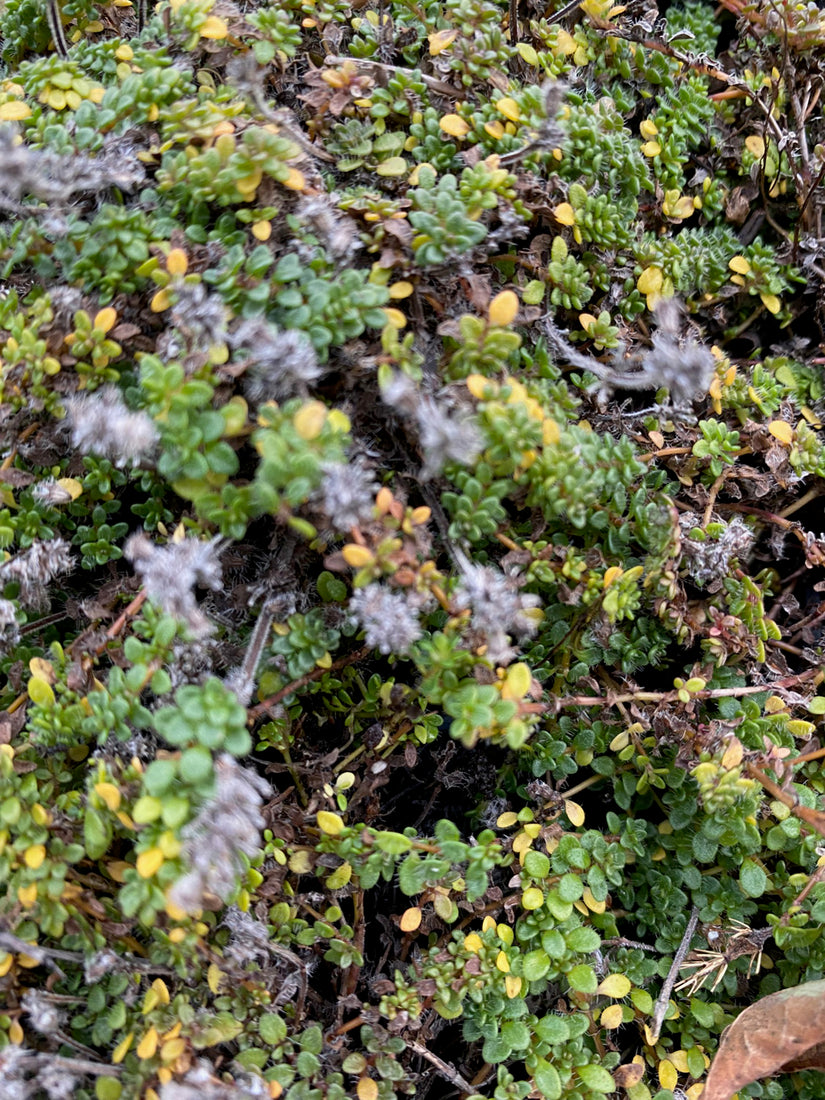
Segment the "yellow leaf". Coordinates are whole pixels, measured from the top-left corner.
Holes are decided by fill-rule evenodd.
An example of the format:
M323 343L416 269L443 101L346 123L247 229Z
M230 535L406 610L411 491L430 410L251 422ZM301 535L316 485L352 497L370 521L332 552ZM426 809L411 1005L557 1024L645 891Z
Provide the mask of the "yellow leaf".
M207 973L207 983L211 992L216 995L219 991L224 978L224 974L216 964L212 963L208 968Z
M496 295L489 304L489 319L491 324L499 326L506 326L512 323L517 317L519 308L519 298L512 290L505 290Z
M485 123L484 128L485 132L491 137L496 140L500 140L504 136L505 130L503 125L499 120L493 120L495 121Z
M288 861L289 870L298 875L308 874L312 868L312 863L309 853L304 849L299 849L291 854Z
M762 158L765 153L765 141L761 135L749 135L745 140L745 146L752 155L757 158Z
M610 997L616 999L624 998L630 991L632 984L628 978L623 974L618 973L608 975L599 985L596 991L598 995Z
M664 278L662 269L656 266L649 266L643 270L637 281L637 288L639 292L646 295L660 293L664 282Z
M471 395L478 400L483 400L490 389L497 393L498 388L496 383L479 374L469 374L465 380L465 383Z
M337 813L322 810L317 813L316 819L318 827L324 834L332 836L340 835L344 830L346 826L342 818Z
M390 178L396 178L406 175L408 169L408 165L405 159L400 156L395 156L387 159L377 166L375 171L378 176Z
M218 17L209 15L200 29L200 36L205 38L218 40L226 38L228 34L228 27L225 21Z
M137 1056L141 1059L151 1059L155 1054L157 1050L159 1036L156 1029L153 1025L146 1033L136 1049Z
M560 430L556 422L549 418L545 418L542 424L542 441L545 447L557 444L560 440Z
M119 789L115 784L108 782L99 782L94 787L94 791L98 796L112 812L116 812L119 808L121 801L121 793Z
M12 1020L8 1027L8 1031L9 1041L13 1044L18 1046L22 1044L24 1040L24 1032L22 1027L17 1020Z
M321 401L310 401L303 405L293 416L293 426L300 437L306 441L314 440L321 434L327 418L327 408Z
M676 1069L681 1073L689 1074L689 1069L687 1057L687 1052L682 1049L668 1053L667 1059L672 1062Z
M658 1077L661 1087L665 1089L674 1089L678 1082L678 1073L673 1063L666 1059L659 1062L658 1071Z
M456 114L447 114L440 119L439 125L441 130L450 136L458 138L463 138L470 132L471 126L462 118Z
M603 580L603 588L606 589L611 586L613 582L621 576L624 572L622 568L617 566L610 566L605 572Z
M252 235L258 240L264 242L270 238L272 230L272 226L270 221L262 220L252 224L251 229Z
M793 443L794 437L794 430L787 422L779 420L774 420L768 425L768 429L771 435L772 435L781 442L789 446Z
M405 328L408 320L402 311L390 307L384 309L384 311L388 324L397 329Z
M27 689L29 697L34 704L44 706L52 706L55 702L55 696L52 688L47 681L38 677L32 677L29 681Z
M429 52L430 56L436 56L445 50L450 46L457 36L458 32L457 28L451 28L428 34Z
M32 111L28 104L19 100L6 102L0 106L0 121L21 121L30 117Z
M658 135L658 129L652 119L646 118L640 124L639 129L642 136L647 139L652 139Z
M404 932L415 932L420 926L422 918L422 911L418 906L406 908L400 919L399 927Z
M517 122L520 118L520 108L517 102L510 97L504 97L496 102L494 105L497 111L507 119L512 122Z
M152 297L149 307L151 311L157 313L162 312L170 308L172 302L167 288L161 288Z
M344 546L341 552L345 563L353 568L361 568L371 564L374 560L374 555L369 549L357 544L351 543Z
M474 932L466 936L463 943L464 949L470 953L474 954L481 950L483 946L483 942L478 934Z
M623 1021L623 1011L621 1005L615 1004L609 1006L602 1011L599 1022L601 1026L608 1030L614 1029L620 1026Z
M337 890L341 889L349 883L352 877L353 870L352 865L348 862L344 862L325 879L325 883L328 889L333 890Z
M529 666L523 662L519 662L509 667L501 689L501 699L514 700L521 699L526 695L530 688L532 678Z
M583 891L582 900L589 911L599 914L604 913L606 908L606 900L598 901L594 896L589 886L585 886Z
M522 978L510 974L505 975L505 989L508 999L512 999L519 995L522 987Z
M570 203L564 202L555 207L553 211L553 215L557 222L566 226L574 226L576 219L575 211Z
M162 1061L168 1065L176 1060L183 1054L186 1049L187 1044L185 1039L181 1038L174 1038L164 1042L161 1048L160 1055Z
M153 877L163 864L164 858L162 851L158 847L154 847L139 854L136 860L136 867L138 875L142 878L147 879Z
M117 311L111 307L107 307L98 311L94 318L92 327L96 330L108 333L114 325L117 319Z
M32 675L44 680L48 684L54 684L56 679L55 671L52 664L43 658L38 657L30 658L29 665L29 669Z
M518 820L518 816L515 812L509 811L499 815L495 825L499 828L509 828L516 824Z
M285 178L279 181L283 187L291 190L298 191L304 190L306 183L303 173L294 168L290 168Z
M377 1100L378 1094L378 1086L375 1080L367 1076L362 1076L358 1081L356 1089L358 1100Z
M741 741L734 737L723 753L721 761L722 767L728 770L735 768L741 763L744 751Z
M750 273L751 269L750 263L743 255L736 255L728 262L729 269L741 275L746 275Z
M389 286L388 290L389 296L391 300L398 300L406 298L412 294L414 289L413 284L407 281L399 281Z
M178 277L184 276L188 269L188 259L185 252L179 248L175 248L170 251L166 261L166 266L170 275Z
M38 869L42 864L46 855L46 847L42 844L29 845L24 854L24 861L27 867L34 870Z
M573 801L566 799L564 802L564 808L568 818L575 827L579 827L584 824L585 816L584 811L580 805Z
M68 493L72 500L76 499L82 494L83 490L82 484L78 479L72 478L59 478L56 483L58 486Z
M763 292L760 292L759 297L767 309L774 315L780 312L781 306L781 300L777 295Z
M661 145L656 140L649 140L641 145L641 151L643 155L649 158L653 158L661 153L662 149Z
M536 67L539 65L539 58L535 49L526 42L519 42L516 46L516 50L524 61L529 65Z
M522 907L526 910L536 910L544 903L544 896L541 890L536 887L531 887L523 892L522 899Z
M113 1064L120 1064L123 1060L131 1047L134 1037L134 1033L130 1032L116 1047L113 1052L111 1058Z
M496 958L496 968L501 972L506 974L510 972L510 963L508 957L504 951L499 951L499 952Z

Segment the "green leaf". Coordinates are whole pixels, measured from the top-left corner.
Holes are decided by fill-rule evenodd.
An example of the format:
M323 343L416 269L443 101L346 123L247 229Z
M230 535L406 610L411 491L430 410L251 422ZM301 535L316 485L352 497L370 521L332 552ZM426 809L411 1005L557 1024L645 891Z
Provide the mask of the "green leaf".
M593 967L586 964L579 964L571 969L567 975L567 978L571 989L577 992L588 994L595 994L598 985L598 981Z
M544 1100L558 1100L562 1095L562 1085L560 1077L557 1071L550 1063L543 1059L538 1059L532 1075L537 1089Z
M577 1067L576 1072L583 1083L591 1090L606 1093L614 1092L616 1086L610 1073L600 1065L592 1064Z
M537 879L543 879L549 875L550 871L550 859L543 853L530 849L525 855L523 867L525 872L532 878Z
M760 865L752 859L745 859L739 872L739 883L742 890L745 895L752 898L758 898L764 893L768 882L767 875Z
M544 950L536 949L525 954L522 960L522 974L525 979L530 982L539 980L545 976L549 971L551 965L549 957Z

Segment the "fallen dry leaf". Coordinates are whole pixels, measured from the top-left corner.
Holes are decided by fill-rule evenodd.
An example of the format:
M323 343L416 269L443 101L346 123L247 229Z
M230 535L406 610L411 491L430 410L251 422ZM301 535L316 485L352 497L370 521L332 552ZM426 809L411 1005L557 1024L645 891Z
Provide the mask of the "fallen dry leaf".
M822 1037L825 1026L825 980L817 980L771 994L745 1009L723 1034L719 1049L709 1071L701 1100L728 1100L742 1087L761 1078L804 1068L825 1070Z

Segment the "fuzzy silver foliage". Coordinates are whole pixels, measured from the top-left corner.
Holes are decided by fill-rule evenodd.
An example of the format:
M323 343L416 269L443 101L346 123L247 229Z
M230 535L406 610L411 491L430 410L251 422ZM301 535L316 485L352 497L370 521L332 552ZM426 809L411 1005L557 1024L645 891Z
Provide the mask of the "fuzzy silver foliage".
M487 642L487 656L495 663L504 663L512 659L513 652L508 643L508 635L531 636L536 632L537 624L526 612L539 606L541 601L538 595L520 592L518 579L507 575L494 568L473 563L460 550L455 553L461 569L462 578L453 596L453 602L458 610L470 609L472 627L485 637Z
M754 533L739 516L734 516L726 525L719 537L704 540L689 538L690 533L693 529L701 527L702 519L697 513L682 513L678 520L682 536L681 546L682 554L682 563L686 568L687 575L697 586L707 588L712 592L720 590L729 573L732 560L744 557L749 553L754 541Z
M142 582L149 599L166 613L184 621L195 638L211 633L212 626L197 604L194 588L198 585L217 591L222 585L222 572L219 556L221 541L218 537L205 542L194 538L187 538L158 548L145 534L139 533L130 537L124 548L124 554L131 563Z
M254 771L241 767L229 754L223 753L215 761L216 787L213 796L203 805L198 816L183 829L184 855L189 869L170 889L168 898L182 909L191 913L201 908L205 895L212 894L225 903L235 891L244 866L243 856L253 858L260 849L260 835L265 823L261 810L264 801L271 793L271 786Z
M107 385L94 393L72 396L66 403L68 419L71 427L73 445L82 455L91 454L100 455L113 461L117 466L136 465L151 455L159 441L159 432L152 418L142 410L134 412L128 409L116 387Z
M244 379L245 394L252 403L258 404L271 400L281 400L306 392L306 387L320 377L323 372L313 345L303 332L296 330L283 330L261 318L251 318L242 322L228 338L233 347L245 349L248 357Z
M372 471L363 459L359 458L350 463L328 463L323 466L323 483L314 498L339 533L358 526L371 518L376 496L379 486Z
M421 475L426 480L439 474L446 463L451 462L468 465L475 461L483 445L483 440L476 426L469 418L448 413L431 397L420 394L411 379L398 372L382 385L382 400L403 416L417 421L420 448L424 459Z
M205 1060L200 1060L178 1081L169 1081L161 1085L159 1095L161 1100L265 1100L270 1094L265 1081L248 1073L238 1072L234 1084L225 1084L214 1077L211 1065Z
M19 553L9 560L0 564L0 584L15 581L19 584L18 600L25 607L40 609L47 605L46 587L52 579L73 569L74 563L68 542L61 538L48 540L37 540L26 550Z
M405 654L413 643L421 637L422 632L416 611L411 606L404 594L393 591L379 583L372 583L355 591L350 600L349 611L365 632L367 646L376 648L383 654Z

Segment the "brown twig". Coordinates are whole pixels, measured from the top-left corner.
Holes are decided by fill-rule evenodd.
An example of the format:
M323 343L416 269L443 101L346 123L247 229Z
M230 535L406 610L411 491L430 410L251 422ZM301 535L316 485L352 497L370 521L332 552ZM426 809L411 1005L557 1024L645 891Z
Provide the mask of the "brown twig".
M680 969L690 949L690 945L698 922L698 907L693 907L686 929L654 1007L652 1023L649 1029L652 1044L658 1040L668 1007L671 993L675 984Z
M441 1076L468 1095L476 1092L472 1085L468 1082L451 1066L429 1050L426 1046L415 1041L407 1040L407 1047L436 1067Z
M317 668L293 681L269 697L247 711L248 721L252 721L271 710L276 705L308 684L323 677L326 673L335 671L361 660L371 652L367 646L361 648L335 661L327 668Z

